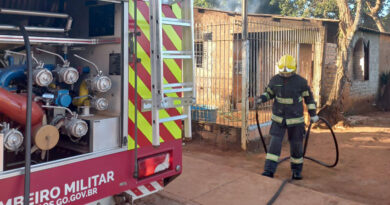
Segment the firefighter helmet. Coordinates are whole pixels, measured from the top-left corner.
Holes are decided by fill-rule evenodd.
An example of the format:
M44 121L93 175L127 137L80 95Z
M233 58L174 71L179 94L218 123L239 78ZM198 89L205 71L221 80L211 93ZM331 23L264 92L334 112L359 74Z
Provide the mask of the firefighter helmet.
M283 56L282 56L278 63L277 67L278 67L280 75L285 76L283 77L288 77L292 75L292 74L296 72L296 61L294 57L290 55L285 55Z

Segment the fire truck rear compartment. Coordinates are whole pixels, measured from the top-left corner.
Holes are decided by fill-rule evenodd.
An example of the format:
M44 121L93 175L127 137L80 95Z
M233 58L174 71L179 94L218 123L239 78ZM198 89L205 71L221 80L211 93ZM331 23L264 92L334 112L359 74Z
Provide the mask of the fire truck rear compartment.
M48 1L44 0L24 0L20 1L0 1L0 100L9 100L0 108L0 119L0 171L7 171L24 166L24 142L25 138L26 76L25 50L22 38L16 26L20 24L25 25L30 37L34 59L33 63L33 75L34 87L33 107L32 148L32 164L43 164L47 162L94 152L101 152L120 149L126 145L127 132L124 128L124 103L127 99L123 87L127 85L124 76L124 48L123 44L124 40L123 32L124 26L122 4L102 1L58 0Z

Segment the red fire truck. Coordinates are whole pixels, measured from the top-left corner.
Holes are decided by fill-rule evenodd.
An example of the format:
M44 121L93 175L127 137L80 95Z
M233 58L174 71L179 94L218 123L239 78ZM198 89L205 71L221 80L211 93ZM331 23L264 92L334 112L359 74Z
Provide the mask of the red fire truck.
M192 0L0 0L0 205L43 204L110 204L130 202L161 190L182 172L182 137L191 137L191 106L195 100L194 84L193 15Z

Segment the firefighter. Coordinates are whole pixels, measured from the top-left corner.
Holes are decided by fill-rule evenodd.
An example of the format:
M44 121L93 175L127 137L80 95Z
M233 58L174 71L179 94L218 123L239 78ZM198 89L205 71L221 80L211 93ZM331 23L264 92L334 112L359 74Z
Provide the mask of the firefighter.
M305 133L305 128L303 112L303 105L302 101L304 100L307 106L311 122L316 122L320 119L316 114L316 104L313 98L313 95L307 82L304 78L296 74L296 63L295 58L289 55L281 56L281 58L277 66L279 74L275 75L270 81L263 94L256 98L256 104L259 105L268 101L274 99L272 110L272 124L270 130L271 140L266 159L264 171L262 175L270 177L273 177L277 167L279 158L281 153L282 141L286 131L287 130L290 145L292 178L296 180L302 179L303 157L303 140Z

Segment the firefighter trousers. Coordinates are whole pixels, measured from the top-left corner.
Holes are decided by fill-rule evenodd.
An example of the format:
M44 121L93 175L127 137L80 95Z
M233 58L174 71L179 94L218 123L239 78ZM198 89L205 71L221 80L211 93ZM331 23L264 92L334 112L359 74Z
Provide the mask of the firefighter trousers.
M305 133L305 129L304 124L302 124L290 127L273 122L272 123L270 130L271 139L266 158L265 167L264 169L266 172L275 173L278 163L281 152L283 138L287 130L290 147L290 156L291 168L293 172L298 173L302 172L303 164L303 141Z

